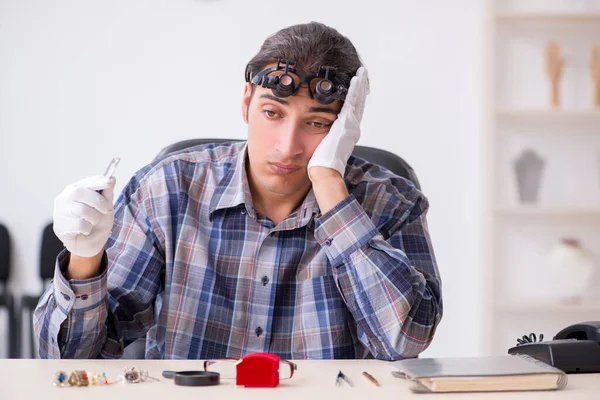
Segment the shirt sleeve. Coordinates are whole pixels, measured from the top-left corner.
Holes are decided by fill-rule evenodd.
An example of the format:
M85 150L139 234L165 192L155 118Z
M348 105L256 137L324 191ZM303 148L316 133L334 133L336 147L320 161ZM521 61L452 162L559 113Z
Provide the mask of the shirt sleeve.
M416 356L428 347L442 316L441 282L426 222L428 203L425 197L414 186L409 195L400 197L388 193L368 214L352 194L316 220L315 237L325 250L332 265L339 289L349 309L357 323L359 339L377 359L394 360Z
M134 177L123 191L115 206L115 221L111 235L106 246L107 250L102 260L100 276L84 280L67 280L64 275L71 255L65 250L58 256L54 279L41 298L34 313L34 329L41 358L121 358L124 346L145 335L153 323L153 304L160 287L160 275L164 262L159 242L144 209L139 185Z

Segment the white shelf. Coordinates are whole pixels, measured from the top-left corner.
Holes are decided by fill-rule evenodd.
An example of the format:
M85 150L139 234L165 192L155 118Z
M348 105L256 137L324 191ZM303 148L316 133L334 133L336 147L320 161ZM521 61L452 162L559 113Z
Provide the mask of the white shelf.
M529 110L518 110L502 109L496 111L496 117L504 119L544 121L551 122L576 122L587 121L600 122L600 110L591 109L587 110L568 110L560 109L556 110L548 109L547 110L541 109L537 110L533 109Z
M529 301L500 303L496 304L496 310L507 313L552 313L556 312L565 313L591 313L600 314L600 300L593 300L585 299L580 304L566 305L556 302L548 301L544 302L540 301Z
M516 216L535 216L558 217L600 217L600 206L551 206L529 205L519 205L515 206L505 206L496 208L496 213L501 215Z
M581 13L498 13L495 18L499 22L578 22L587 22L600 23L600 13L589 13L585 14Z
M548 204L552 199L542 199L534 204L522 203L517 195L500 200L497 195L507 190L514 171L506 165L506 156L516 149L537 143L547 159L557 163L556 168L571 161L567 158L561 158L563 151L586 148L595 157L600 123L600 107L595 107L590 94L585 91L584 98L574 97L570 108L560 107L552 108L549 102L547 82L528 82L529 77L537 77L545 72L536 64L544 53L547 40L558 40L563 47L576 42L577 47L569 46L568 58L579 57L582 68L569 72L564 81L569 80L568 95L576 96L590 78L589 65L589 43L593 43L600 28L600 9L587 10L573 6L559 10L536 0L540 8L536 11L507 7L522 6L519 1L487 0L484 86L485 84L485 115L484 170L489 172L485 194L484 267L483 276L490 289L484 298L484 305L490 312L484 317L486 353L493 354L506 346L504 331L526 319L539 326L552 325L554 321L597 319L600 314L600 294L592 292L578 304L570 306L555 300L537 300L530 297L529 288L538 284L536 258L542 246L554 243L556 234L563 235L572 234L594 247L600 221L600 199L591 198L596 192L585 195L587 205L569 204ZM583 174L582 179L589 179L590 185L597 185L597 164L595 158L592 162L573 165L574 173ZM515 298L505 296L508 287ZM521 264L506 269L509 262ZM545 135L554 135L544 144ZM548 99L533 103L533 99Z

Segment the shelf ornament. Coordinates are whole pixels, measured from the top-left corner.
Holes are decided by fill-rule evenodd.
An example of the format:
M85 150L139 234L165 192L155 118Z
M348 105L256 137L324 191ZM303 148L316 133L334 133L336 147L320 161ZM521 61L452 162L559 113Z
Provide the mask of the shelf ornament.
M594 105L596 108L600 108L600 45L597 44L592 45L591 58L590 68L594 87Z
M551 96L550 103L551 107L556 108L560 106L559 95L559 83L565 62L560 55L560 45L556 42L552 41L547 44L546 49L546 71L551 87Z
M545 164L545 160L535 153L533 150L528 149L523 151L519 157L517 157L514 163L514 167L518 188L519 198L522 203L534 203L538 201L539 189Z
M578 239L565 237L553 246L547 257L548 264L547 266L549 275L552 277L552 291L559 302L568 306L575 306L581 304L581 300L586 294L592 282L596 267L594 258L591 252L583 247L581 243Z

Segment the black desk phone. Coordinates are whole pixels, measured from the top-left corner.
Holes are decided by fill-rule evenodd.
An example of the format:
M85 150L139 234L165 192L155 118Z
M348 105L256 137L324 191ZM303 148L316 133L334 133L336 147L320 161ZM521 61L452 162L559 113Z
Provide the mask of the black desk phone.
M525 354L559 369L567 373L581 373L600 372L600 321L588 321L569 326L557 333L551 341L544 341L541 334L538 342L535 333L518 339L518 345L507 350L509 354Z

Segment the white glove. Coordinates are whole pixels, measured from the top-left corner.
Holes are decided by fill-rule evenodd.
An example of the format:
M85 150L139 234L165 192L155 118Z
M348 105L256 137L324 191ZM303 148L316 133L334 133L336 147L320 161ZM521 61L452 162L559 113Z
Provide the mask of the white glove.
M345 101L337 118L332 125L328 133L315 150L308 164L309 177L310 179L310 168L314 166L319 166L331 168L337 170L343 178L347 161L360 137L360 125L364 110L366 98L369 92L368 72L364 67L360 67L357 71L356 75L351 79L350 86Z
M93 257L101 252L111 232L114 220L113 202L115 182L115 178L98 175L84 179L66 187L55 199L53 217L54 231L57 236L71 253L83 257Z

